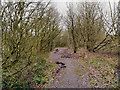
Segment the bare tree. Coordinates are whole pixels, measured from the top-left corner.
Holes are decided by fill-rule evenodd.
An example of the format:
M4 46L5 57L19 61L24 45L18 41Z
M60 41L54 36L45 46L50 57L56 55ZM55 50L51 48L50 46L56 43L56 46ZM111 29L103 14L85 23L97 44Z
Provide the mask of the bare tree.
M118 38L120 38L120 0L118 3L118 21L117 28ZM118 42L119 48L120 46L120 39ZM119 55L120 55L120 54L119 53Z
M86 3L82 3L78 4L77 10L78 8L77 21L77 29L78 37L82 39L79 41L83 41L85 47L90 51L92 51L95 46L98 42L99 36L100 38L99 34L102 33L104 36L103 30L104 32L103 28L104 28L103 22L103 18L98 9L99 4L95 2L94 3L88 2L84 2Z
M85 47L90 51L94 51L92 52L98 51L103 48L112 43L114 42L112 41L116 39L115 38L113 34L116 33L116 27L117 15L116 8L115 4L113 10L110 3L109 2L110 14L110 18L106 17L106 14L104 14L102 8L98 2L83 2L79 4L78 4L77 8L77 12L75 12L72 5L69 5L68 10L66 22L68 24L66 24L70 33L69 34L72 38L73 42L74 52L79 46L83 46Z
M120 58L120 2L119 0L118 5L118 20L117 27L118 39L118 59L119 57ZM118 77L120 77L120 66L118 68ZM120 59L118 60L118 65L120 65ZM120 78L118 80L120 83ZM120 85L120 84L118 85L119 87Z
M76 16L74 10L73 4L71 3L69 3L68 7L67 16L65 21L67 26L67 28L69 32L70 37L72 37L72 41L74 53L76 53L77 49L76 36L75 36L76 22Z
M10 72L14 70L10 70L17 65L18 65L18 71L22 70L28 66L32 63L32 59L31 58L35 53L37 56L36 52L47 51L49 51L51 45L51 48L54 40L59 34L61 30L59 26L59 23L60 19L58 18L58 14L54 7L51 6L50 3L51 2L45 3L41 1L42 2L14 2L16 3L10 2L4 3L2 7L3 8L1 13L2 15L2 52L3 50L2 56L3 60L2 61L2 66L4 70L8 70ZM16 72L12 74L12 75L16 74ZM21 64L23 65L20 65Z
M113 10L109 1L110 16L108 17L110 17L109 20L106 16L105 18L105 13L104 15L102 11L100 11L103 16L104 22L104 26L106 26L105 32L106 30L105 34L106 32L105 37L102 41L101 39L101 42L97 45L95 46L97 47L93 47L95 48L92 50L97 51L110 44L111 44L111 43L115 37L113 36L115 32L116 35L117 26L116 28L117 24L116 26L117 22L117 12L115 2L113 8ZM99 10L100 10L100 9L99 8ZM109 13L108 12L108 14L109 14ZM111 36L111 34L112 34L112 35Z

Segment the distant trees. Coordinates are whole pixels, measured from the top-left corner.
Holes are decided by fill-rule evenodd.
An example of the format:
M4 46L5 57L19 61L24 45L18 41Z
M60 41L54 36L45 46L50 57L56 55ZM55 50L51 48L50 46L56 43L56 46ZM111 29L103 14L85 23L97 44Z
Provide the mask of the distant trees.
M76 28L76 15L74 11L73 4L69 4L68 7L67 16L65 20L66 24L69 34L69 35L72 39L73 50L75 54L77 50L76 36L75 32Z
M67 31L66 29L64 32L60 26L60 20L61 22L60 16L56 9L52 5L50 2L46 3L42 1L40 2L9 2L3 3L2 8L1 15L2 25L1 29L2 35L2 65L3 69L10 71L8 72L12 71L11 67L18 65L21 69L28 66L32 63L31 57L34 55L38 55L43 52L50 51L55 47L71 45L73 48L73 52L76 53L78 48L83 47L87 48L89 52L95 52L107 47L113 48L118 46L118 41L117 43L118 38L116 32L117 34L117 17L116 6L114 6L113 10L109 2L110 11L110 15L109 19L103 11L102 8L99 3L95 2L84 2L80 3L74 8L72 3L68 4L68 9L67 14L64 20ZM21 67L20 64L25 64Z
M102 40L101 41L98 45L97 44L95 48L94 46L94 51L97 51L113 43L111 42L115 42L114 43L113 45L111 46L115 45L116 48L117 43L115 43L116 42L117 38L116 39L117 31L117 8L116 10L117 7L115 3L114 4L113 9L110 3L109 1L109 8L110 12L108 13L109 15L109 17L106 17L105 14L103 14L102 10L101 13L103 16L104 23L104 27L106 27L105 30L105 38Z
M112 9L110 2L109 5L109 11L110 9L109 15L110 13L109 17L106 17L106 15L103 10L103 9L100 4L101 3L95 2L83 2L76 5L76 10L71 4L71 2L68 6L68 10L67 15L65 19L65 20L69 35L70 36L72 37L72 42L74 54L77 50L77 48L82 47L80 46L87 48L91 53L91 51L94 52L98 51L103 48L107 46L113 42L113 40L115 40L116 29L117 21L117 12L115 4L114 3L114 7ZM71 42L71 39L70 40Z
M78 29L81 34L79 34L83 36L81 37L83 41L84 46L90 51L93 51L93 49L98 42L99 39L101 39L100 37L102 36L100 36L101 34L104 38L104 29L103 14L102 16L99 10L99 6L98 4L94 2L94 3L87 2L85 3L80 4L80 7L78 9L79 14L78 14L77 18L78 17L77 21Z
M54 47L67 47L69 43L68 37L68 33L66 29L65 31L62 30L59 36L55 38L57 39L54 40Z
M9 72L16 72L10 69L13 69L10 67L14 67L17 66L18 71L28 66L32 63L31 58L34 55L40 54L40 52L50 51L52 48L52 47L54 40L59 34L61 30L59 26L60 19L58 13L55 9L50 3L50 2L46 3L42 1L40 2L7 2L3 3L2 8L1 14L2 18L2 66L3 70L7 70Z
M38 10L35 17L37 19L34 19L34 23L33 28L34 26L35 33L34 37L36 41L35 44L36 42L36 47L35 45L37 52L46 51L50 51L52 48L53 43L55 38L58 36L61 31L60 26L59 28L59 24L60 20L59 15L57 11L58 10L53 9L55 8L51 6L48 8L47 7L45 11L44 9L44 13L42 16L39 15L43 14L40 12L43 12L43 10L39 11L41 10Z

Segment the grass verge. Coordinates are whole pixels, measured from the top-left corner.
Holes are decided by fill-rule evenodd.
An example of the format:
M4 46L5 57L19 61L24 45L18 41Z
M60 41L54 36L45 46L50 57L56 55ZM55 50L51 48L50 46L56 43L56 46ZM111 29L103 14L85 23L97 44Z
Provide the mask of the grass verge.
M3 72L2 75L2 87L3 89L10 88L39 88L37 87L42 88L44 87L44 85L53 80L52 76L52 72L53 74L55 71L55 65L50 62L50 61L45 59L46 56L47 58L49 54L47 53L43 54L42 54L38 56L34 55L32 57L32 64L23 70L14 75L10 77L7 75L11 73L6 72ZM18 70L14 67L18 67L16 66L11 68L13 69L13 71Z
M93 57L95 58L90 58L89 61L91 73L90 71L90 79L91 87L95 87L98 88L96 87L103 88L117 88L118 86L118 78L117 69L116 69L118 62L117 64L118 60L116 59L111 59L113 58L107 59L106 59L99 57Z

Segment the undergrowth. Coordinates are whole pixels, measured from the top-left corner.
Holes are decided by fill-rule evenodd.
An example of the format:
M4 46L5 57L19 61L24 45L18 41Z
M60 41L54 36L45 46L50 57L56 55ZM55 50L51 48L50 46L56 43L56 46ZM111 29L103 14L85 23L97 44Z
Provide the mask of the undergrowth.
M46 59L42 58L48 56L47 52L46 54L43 54L39 56L33 55L32 57L33 61L32 59L32 64L23 70L14 75L10 76L7 74L11 74L7 72L3 72L2 75L2 87L3 89L12 88L34 88L41 87L41 88L50 81L53 80L52 75L53 72L55 71L54 64L50 64L52 63L48 60L44 60ZM14 67L12 67L13 70L15 71L16 69L16 71L18 70Z
M100 57L93 57L95 58L90 58L89 61L91 73L90 71L90 79L91 87L102 88L118 88L118 79L117 68L116 70L118 60L116 59L111 59L113 58L109 59L105 59Z
M107 58L100 56L94 55L92 58L92 56L88 58L83 60L79 59L78 58L78 62L82 65L81 69L79 66L78 69L76 72L78 73L82 73L82 75L80 75L81 77L85 75L85 73L89 72L88 76L91 78L89 78L90 84L90 88L118 88L119 83L118 80L118 74L117 70L118 64L118 59L116 58L117 59L113 58ZM83 71L88 71L86 72Z

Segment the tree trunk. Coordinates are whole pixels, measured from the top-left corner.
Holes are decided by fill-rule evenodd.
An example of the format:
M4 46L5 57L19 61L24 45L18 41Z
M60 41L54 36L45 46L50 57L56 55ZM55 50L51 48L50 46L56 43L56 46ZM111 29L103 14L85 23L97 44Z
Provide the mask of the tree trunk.
M50 51L54 50L53 49L53 40L50 46Z
M73 45L74 53L78 52L77 51L77 48L75 38L74 29L74 25L72 20L72 28L71 32L73 41Z
M118 54L118 59L119 57L120 58L120 2L119 0L118 5L118 22L117 26L118 36L118 49L119 47ZM118 78L119 76L120 78L120 66L118 68ZM120 65L120 59L118 60L118 65ZM120 79L119 77L118 80L118 81L119 83L120 81ZM118 86L119 86L120 89L120 83L119 84Z

